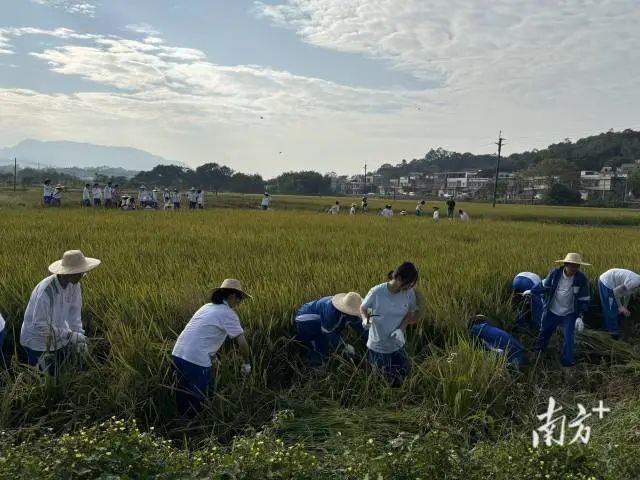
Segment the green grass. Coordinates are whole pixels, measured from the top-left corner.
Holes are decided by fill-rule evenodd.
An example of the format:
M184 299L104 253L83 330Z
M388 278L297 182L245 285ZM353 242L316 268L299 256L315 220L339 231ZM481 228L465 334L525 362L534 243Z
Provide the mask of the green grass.
M612 265L639 270L640 245L636 228L580 227L548 223L512 221L526 215L530 221L541 211L561 223L575 211L548 207L500 206L495 213L487 205L469 205L474 220L468 224L408 216L387 221L374 215L331 216L318 213L328 199L275 197L273 211L259 212L255 199L221 195L219 206L242 206L194 212L117 211L0 206L2 247L0 254L0 308L10 327L6 349L22 355L17 343L22 315L33 286L45 276L47 266L67 249L78 248L104 262L83 280L84 320L91 343L91 359L55 378L42 377L16 360L2 376L0 394L0 427L19 439L30 433L69 431L114 417L136 419L143 430L153 427L167 437L194 445L213 436L224 443L249 428L260 428L277 410L292 409L296 417L279 427L278 433L289 442L303 441L309 451L331 455L334 435L339 430L352 441L369 437L384 443L402 431L425 434L432 430L445 431L468 450L479 442L505 442L529 435L550 394L574 410L576 403L603 399L629 416L633 415L640 370L640 351L637 346L613 342L602 332L590 332L578 338L576 377L568 382L559 372L558 338L538 362L516 375L489 354L473 349L464 338L465 321L471 313L484 312L508 330L514 321L506 288L514 274L525 269L543 274L568 251L578 251L594 266L585 270L592 281ZM365 295L370 287L385 280L387 272L403 260L412 260L422 273L419 286L427 300L423 322L409 333L408 351L412 359L412 374L401 388L393 391L367 371L363 345L355 362L337 357L320 369L310 371L298 360L295 343L291 341L290 316L302 302L335 292L353 290ZM195 422L187 423L177 417L172 395L173 375L169 355L175 339L195 310L207 300L209 290L228 277L238 277L254 298L238 310L253 350L254 373L247 379L239 374L239 359L233 348L224 347L216 395L208 409ZM594 214L597 223L617 222L617 211L577 209L582 219ZM613 421L593 428L604 439L617 437L625 427ZM596 306L586 322L598 328L600 321Z

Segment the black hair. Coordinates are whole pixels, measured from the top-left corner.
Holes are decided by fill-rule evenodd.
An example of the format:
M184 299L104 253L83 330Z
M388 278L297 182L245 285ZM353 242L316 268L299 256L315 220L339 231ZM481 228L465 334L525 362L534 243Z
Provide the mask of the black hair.
M418 271L414 264L408 261L406 261L400 265L393 271L389 272L388 277L389 280L400 278L403 282L403 286L410 285L411 287L415 286L418 281L419 276Z
M231 289L220 289L213 292L211 296L211 303L218 305L222 304L232 295L237 295L243 297L238 291Z
M463 210L461 209L459 209L459 213L463 213Z
M426 203L423 199L420 203L424 205Z
M485 315L481 314L476 314L471 317L468 321L468 326L470 327L477 324L482 323L489 323L489 320Z

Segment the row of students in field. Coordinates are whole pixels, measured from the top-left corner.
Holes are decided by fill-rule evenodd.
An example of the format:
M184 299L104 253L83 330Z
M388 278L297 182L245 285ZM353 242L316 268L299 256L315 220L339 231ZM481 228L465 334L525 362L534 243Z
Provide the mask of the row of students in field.
M343 341L344 330L351 328L366 346L369 364L393 385L398 385L408 373L409 363L404 350L407 328L418 321L425 300L419 299L415 288L419 279L418 269L411 263L405 262L389 273L387 281L372 288L363 300L357 292L342 293L314 300L298 307L293 319L297 340L303 345L307 362L312 365L323 363L334 350L339 349L352 356L357 349ZM50 275L40 282L33 291L26 309L19 340L26 352L28 363L54 375L59 366L74 350L87 351L87 340L81 318L82 300L80 282L85 274L100 264L100 260L86 257L78 250L65 252L63 258L49 265ZM238 280L228 279L212 292L210 301L196 312L180 334L172 351L172 358L176 374L178 406L183 414L190 415L199 410L213 383L213 359L227 337L235 340L243 356L241 371L246 374L251 373L251 353L236 309L244 300L252 298L242 288ZM565 330L560 362L567 367L574 365L574 332L584 329L583 318L590 301L588 278L580 270L584 264L579 254L569 253L543 280L529 272L518 273L513 280L513 290L532 301L530 324L536 329L536 352L545 351L552 335L560 325ZM598 280L601 304L607 327L614 338L619 338L618 316L630 316L628 298L640 288L640 275L626 269L612 269L602 274ZM476 316L470 320L469 333L484 348L507 356L507 362L520 365L526 361L525 349L511 334L492 325L485 316ZM4 331L4 321L0 322L0 339Z

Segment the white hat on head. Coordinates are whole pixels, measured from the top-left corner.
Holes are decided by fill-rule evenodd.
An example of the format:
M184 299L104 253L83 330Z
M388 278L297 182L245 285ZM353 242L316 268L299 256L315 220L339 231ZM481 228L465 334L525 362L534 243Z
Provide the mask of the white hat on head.
M102 261L98 259L85 257L83 253L79 250L71 250L65 252L62 259L54 262L49 267L49 271L53 274L69 275L74 274L85 273L97 267Z
M560 260L556 260L555 263L565 263L576 264L586 266L591 266L591 264L582 261L581 255L578 253L568 253L564 259Z
M341 293L337 294L332 297L331 301L334 307L341 312L349 315L358 316L360 315L360 308L363 300L359 293L353 292L348 293Z
M221 290L233 290L239 293L244 297L253 298L253 297L242 290L241 284L239 280L233 279L225 279L220 287L214 289L213 292Z

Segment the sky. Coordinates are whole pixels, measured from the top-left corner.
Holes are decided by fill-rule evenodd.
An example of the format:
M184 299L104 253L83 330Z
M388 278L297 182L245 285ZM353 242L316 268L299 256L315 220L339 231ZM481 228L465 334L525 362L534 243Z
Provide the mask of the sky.
M0 146L11 146L24 139L63 140L139 148L194 167L208 161L226 164L238 171L272 177L284 171L309 169L342 174L361 172L366 162L369 170L404 159L421 158L431 147L478 153L494 153L499 132L507 139L503 154L538 148L567 138L574 139L612 129L640 128L640 2L634 0L62 0L0 0Z

